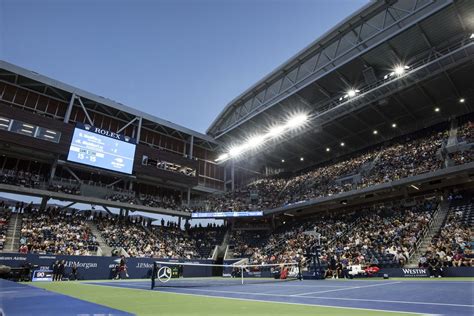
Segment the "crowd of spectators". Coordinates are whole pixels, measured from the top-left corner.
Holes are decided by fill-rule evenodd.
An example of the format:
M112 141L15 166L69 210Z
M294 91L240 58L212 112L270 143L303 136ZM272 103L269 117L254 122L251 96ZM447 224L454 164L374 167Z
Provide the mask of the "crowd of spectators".
M36 208L26 207L22 219L20 238L20 244L19 253L55 254L78 255L94 255L97 249L98 244L95 237L86 222L87 218L87 213L71 210L61 210L57 207L49 207L43 211Z
M138 203L137 202L135 196L133 192L129 193L116 193L109 195L106 196L105 199L108 200L112 201L125 203L133 205Z
M0 251L3 250L4 246L6 242L6 235L7 233L9 220L11 216L11 212L7 206L5 205L4 201L1 201L0 204Z
M354 265L388 267L396 267L403 266L408 260L421 236L431 220L432 214L437 205L436 201L427 202L408 207L395 207L355 212L298 221L291 223L286 223L271 233L262 231L234 231L232 237L234 245L232 254L236 257L247 257L252 264L266 264L288 262L301 262L304 267L307 262L306 256L316 244L320 246L322 265L340 264L345 267Z
M246 186L224 194L212 196L204 204L202 211L211 210L215 211L268 209L296 203L320 197L335 195L339 193L371 186L433 171L442 168L443 162L437 153L443 142L447 140L448 134L447 129L424 131L412 135L404 136L363 153L359 153L351 157L338 162L330 162L323 165L289 178L265 178L254 181ZM468 130L462 129L461 135L470 135ZM360 175L350 179L354 175Z
M176 224L177 223L161 221L161 225L154 225L144 226L142 221L135 221L132 217L110 216L108 215L94 218L101 234L107 244L111 247L118 249L122 248L130 257L150 257L166 259L199 259L203 258L207 259L213 246L220 244L225 230L223 227L210 226L206 227L197 227L191 228L187 223L184 230Z
M39 187L44 180L41 175L32 173L27 171L20 170L2 169L0 172L0 183L4 184L15 185L24 187L33 188Z
M169 196L157 196L146 194L140 194L139 198L142 205L152 207L157 207L167 209L183 211L189 211L188 209L182 202L179 198L171 195Z
M55 184L49 184L47 188L48 190L49 191L67 193L65 194L81 195L81 192L80 185L74 185L76 186L71 185Z
M430 268L430 262L434 261L442 267L456 267L465 266L470 267L474 266L474 255L472 251L473 247L474 237L471 232L474 222L474 200L464 200L461 196L452 201L447 218L439 233L432 238L431 243L428 247L426 252L420 257L419 266L421 267Z

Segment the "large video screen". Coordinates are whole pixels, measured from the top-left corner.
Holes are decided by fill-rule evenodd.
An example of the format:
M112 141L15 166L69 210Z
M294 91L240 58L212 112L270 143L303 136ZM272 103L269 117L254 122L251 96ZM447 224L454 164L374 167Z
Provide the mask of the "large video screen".
M77 124L73 136L68 155L68 161L74 162L122 173L131 174L133 169L133 165L136 146L136 141L132 138L106 130L95 127L89 125Z

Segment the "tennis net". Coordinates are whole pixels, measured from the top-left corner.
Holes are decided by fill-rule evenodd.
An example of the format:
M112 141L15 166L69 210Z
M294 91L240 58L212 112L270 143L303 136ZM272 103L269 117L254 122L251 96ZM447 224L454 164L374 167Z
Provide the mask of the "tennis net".
M276 264L259 264L261 265L243 263L225 264L189 263L156 261L156 266L154 270L155 282L156 287L199 287L220 286L278 282L284 282L301 279L300 265L297 262Z

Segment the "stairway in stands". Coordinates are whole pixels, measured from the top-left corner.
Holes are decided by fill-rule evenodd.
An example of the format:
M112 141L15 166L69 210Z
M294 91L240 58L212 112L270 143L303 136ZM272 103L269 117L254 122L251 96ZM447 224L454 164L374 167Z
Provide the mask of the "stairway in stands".
M410 268L414 267L418 267L418 263L421 256L423 254L427 251L426 250L430 244L433 237L438 233L445 222L447 215L449 211L449 201L446 200L441 202L438 210L434 213L433 218L428 231L424 237L422 238L421 242L416 250L409 259L408 263L404 266Z
M11 217L10 218L7 232L6 237L6 241L3 250L3 252L18 252L20 235L21 231L22 215L17 213L12 213Z
M93 222L89 221L86 221L87 225L89 226L91 230L93 235L95 236L100 248L102 253L100 254L98 253L97 255L107 256L111 256L112 255L112 251L113 249L109 246L107 244L103 238L102 237L97 227Z

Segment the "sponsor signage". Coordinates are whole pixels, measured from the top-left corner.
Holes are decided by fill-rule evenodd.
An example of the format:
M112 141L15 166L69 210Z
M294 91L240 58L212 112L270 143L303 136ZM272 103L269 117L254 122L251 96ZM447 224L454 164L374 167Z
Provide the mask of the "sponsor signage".
M236 212L232 212L228 211L230 212L193 212L191 215L192 218L220 218L239 217L254 217L263 216L263 211L250 211Z
M35 270L33 273L32 277L32 281L34 282L39 281L53 281L53 272L49 270Z

